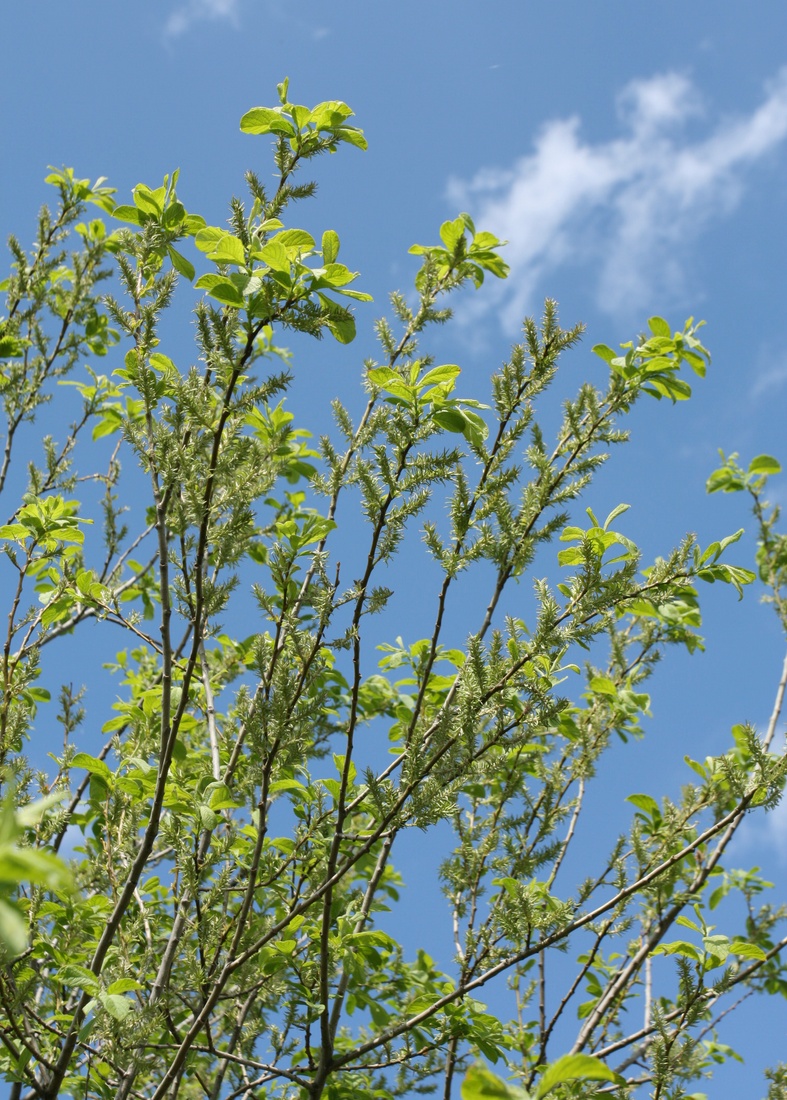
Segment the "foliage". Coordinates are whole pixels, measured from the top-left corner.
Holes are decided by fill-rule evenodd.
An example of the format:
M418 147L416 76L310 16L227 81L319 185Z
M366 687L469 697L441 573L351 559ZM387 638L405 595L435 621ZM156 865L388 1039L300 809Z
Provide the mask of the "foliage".
M634 1096L677 1097L734 1053L715 1037L718 1020L749 991L785 995L783 910L760 902L768 882L722 862L746 812L774 807L783 789L784 759L773 749L785 681L766 735L736 724L727 750L698 762L677 800L633 792L631 829L604 854L585 836L582 879L569 875L567 854L583 844L584 804L612 743L638 737L650 702L644 685L666 647L700 648L699 582L725 582L741 593L756 575L726 559L740 532L700 549L693 536L646 567L625 529L625 505L580 522L576 508L612 447L626 443L625 417L642 396L684 401L710 361L693 319L676 332L659 316L619 351L597 345L607 382L582 384L550 445L536 415L579 328L563 330L551 300L480 396L466 396L459 365L436 364L423 343L431 327L448 320L447 295L506 273L499 241L464 214L440 227L440 244L410 249L419 259L414 296L392 295L393 319L377 321L380 357L364 364L365 406L358 417L337 400L334 433L314 442L285 405L290 355L273 342L283 330L350 343L357 332L353 304L366 302L330 228L317 240L284 219L315 186L293 182L302 161L366 141L342 102L295 106L282 83L277 107L249 110L240 129L275 138L276 190L247 173L248 201L232 200L228 228L209 226L178 198L178 172L116 206L107 186L53 171L59 209L42 211L30 254L14 240L0 340L6 436L0 490L19 493L0 532L8 607L0 711L0 757L7 793L0 818L1 1070L15 1097L401 1097L437 1088L447 1097ZM453 927L454 955L439 963L394 934L393 914L408 906L394 857L411 831L452 844L439 872ZM64 684L59 695L60 746L51 735L58 639L85 638L91 622L112 667L120 694L95 749L79 690ZM711 479L709 488L750 492L760 530L759 572L784 626L785 543L761 494L779 463L762 455L744 472L733 455ZM428 636L409 637L397 599L419 543L435 585ZM15 442L70 393L82 404L62 443L47 434L24 479L12 461ZM196 363L164 332L176 290L194 281ZM448 624L471 584L484 609L462 640ZM476 999L497 978L495 1013ZM523 613L523 579L534 589L533 612ZM478 1061L497 1062L508 1083Z

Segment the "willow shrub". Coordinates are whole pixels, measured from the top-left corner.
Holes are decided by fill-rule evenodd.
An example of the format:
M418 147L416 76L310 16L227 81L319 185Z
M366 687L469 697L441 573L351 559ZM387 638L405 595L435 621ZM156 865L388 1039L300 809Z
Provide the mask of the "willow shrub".
M378 355L359 374L367 398L359 418L337 401L318 445L285 405L289 357L274 341L286 330L352 342L356 302L367 301L329 228L319 241L287 222L293 204L315 190L295 177L304 160L366 141L342 102L294 106L283 83L277 107L249 110L240 129L275 139L276 189L247 173L248 200L232 200L228 227L209 226L177 198L177 173L117 206L108 187L54 171L57 211L43 210L31 252L14 241L0 346L6 437L0 488L13 497L1 535L4 611L0 745L5 791L0 828L2 948L0 1066L13 1098L401 1097L435 1089L445 1097L678 1096L734 1053L716 1039L715 1024L749 991L785 994L783 910L762 901L758 874L725 868L725 854L746 812L772 808L782 791L785 764L773 745L782 699L764 736L740 724L718 756L695 762L678 800L632 791L630 830L604 852L587 832L582 808L611 744L639 736L646 681L665 648L699 646L699 581L724 581L740 591L755 574L726 560L739 533L702 549L691 536L646 567L625 531L624 505L602 520L578 505L611 449L626 442L625 417L640 398L686 399L710 360L691 320L679 331L653 316L647 334L617 349L595 346L607 384L583 383L551 442L538 424L540 401L581 329L563 330L550 300L481 396L467 396L458 365L436 364L425 346L453 291L507 273L497 239L464 214L440 227L440 244L418 247L414 295L393 294L391 319L377 321ZM760 530L760 574L784 624L785 542L761 493L778 463L762 455L744 470L733 455L711 479L710 489L751 493ZM79 690L58 683L57 638L77 639L90 621L115 672L118 699L110 713L85 715ZM426 915L416 879L401 898L403 835L454 837L438 875L448 910ZM421 548L436 579L426 637L412 637L389 605L393 586L407 587L410 566L396 565L402 547ZM76 388L82 412L31 456L25 485L17 444L63 383ZM195 285L194 358L159 333L172 300ZM406 906L410 925L446 920L446 957L437 961L391 933ZM466 597L468 569L485 610L458 635L444 624ZM521 580L536 593L531 619L521 613ZM571 848L582 851L583 878L568 871ZM478 998L493 980L494 1014Z

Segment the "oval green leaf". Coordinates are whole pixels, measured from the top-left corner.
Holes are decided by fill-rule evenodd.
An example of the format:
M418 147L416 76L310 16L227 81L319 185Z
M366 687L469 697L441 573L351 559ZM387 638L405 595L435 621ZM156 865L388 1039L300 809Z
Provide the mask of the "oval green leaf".
M781 466L777 459L772 456L766 454L762 454L752 459L749 465L748 474L767 475L777 474L781 472Z
M591 1055L581 1054L570 1054L562 1057L548 1067L540 1081L535 1095L537 1100L546 1095L558 1085L568 1081L580 1079L585 1080L620 1082L621 1078L599 1059Z
M326 230L322 236L322 250L324 263L327 265L335 262L339 253L340 243L338 234L333 230Z
M263 107L256 107L245 113L240 120L240 128L242 132L255 135L259 134L272 133L284 136L294 136L296 131L291 121L283 116L281 109L275 109Z

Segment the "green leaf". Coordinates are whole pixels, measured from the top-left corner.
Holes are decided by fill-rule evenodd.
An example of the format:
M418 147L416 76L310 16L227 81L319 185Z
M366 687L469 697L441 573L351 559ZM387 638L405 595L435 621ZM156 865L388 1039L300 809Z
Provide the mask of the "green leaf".
M697 962L702 961L699 952L696 946L686 941L673 941L672 943L666 944L661 944L655 948L652 953L656 955L662 954L667 955L677 955L685 957Z
M100 988L99 980L94 973L85 967L74 963L68 963L59 969L58 978L65 986L79 988L94 996L99 992Z
M600 676L596 676L590 680L589 687L593 693L615 698L618 694L618 689L612 680L606 677Z
M606 531L611 523L620 515L629 510L631 506L624 503L617 506L608 514L602 528Z
M465 427L463 433L466 439L475 446L480 446L488 436L488 426L482 417L475 413L467 409L462 409L462 414L465 419Z
M648 325L654 336L659 336L669 338L673 335L669 325L665 319L659 316L654 316L648 319Z
M346 103L339 101L326 101L319 104L309 113L311 122L317 130L334 130L342 125L354 113Z
M325 264L330 264L335 262L339 253L340 243L338 234L333 230L327 230L323 233L321 245L323 256L323 260Z
M162 374L173 374L177 375L177 369L173 361L165 355L159 352L154 352L150 355L149 362L151 367Z
M211 809L216 811L222 809L235 808L242 804L235 801L228 788L223 783L211 790L208 804Z
M729 536L724 537L719 544L719 552L721 553L729 546L737 542L741 539L745 532L745 528L739 528L736 532Z
M723 583L732 584L739 593L739 599L743 596L742 587L751 583L757 578L755 573L742 567L733 566L722 563L716 563L698 570L697 577L708 583L714 583L717 579Z
M762 454L752 459L749 465L748 472L752 476L753 474L766 476L781 473L781 466L777 459L767 454Z
M254 253L255 258L261 259L266 264L275 271L279 271L289 274L292 262L292 258L284 245L275 238Z
M40 884L57 893L67 893L71 887L71 880L68 870L59 858L51 852L33 847L20 847L3 843L0 847L0 882L13 886L23 882Z
M201 276L194 285L196 289L204 289L209 291L214 287L222 283L227 281L226 277L212 273L208 273Z
M465 226L461 217L451 221L447 221L442 224L440 228L440 236L446 248L449 252L453 252L464 234Z
M471 248L469 258L473 263L478 265L482 269L501 279L505 279L509 273L510 268L506 261L495 252L477 251ZM477 268L475 279L476 286L480 286L483 280Z
M197 807L200 826L204 829L211 830L215 829L221 820L221 816L206 805L201 804Z
M464 434L467 427L467 421L465 416L462 411L455 407L449 408L445 408L441 407L433 412L432 419L441 427L448 431L460 434Z
M140 183L133 189L132 193L136 207L143 213L151 215L156 218L161 218L163 213L162 205L158 200L158 196L145 185Z
M461 372L461 368L454 364L446 364L430 369L419 381L419 390L428 386L452 382L458 377Z
M208 253L212 251L220 239L226 235L226 231L218 227L206 226L198 231L195 236L194 241L195 245L202 251Z
M38 824L52 807L62 802L66 796L66 792L60 791L48 795L33 803L29 803L16 809L16 821L22 829L30 828Z
M341 288L335 288L337 293L344 296L358 301L367 302L373 301L373 297L371 294L351 289Z
M479 1065L472 1065L468 1069L461 1086L461 1100L530 1100L530 1094L520 1087L509 1085L484 1067Z
M5 539L12 539L16 541L22 541L31 536L32 532L25 525L17 523L14 523L0 526L0 538Z
M682 358L690 365L692 369L699 377L704 378L706 374L707 368L706 361L700 356L684 349L680 353Z
M661 812L658 803L650 796L643 794L634 794L627 797L626 801L628 801L641 810L649 817L655 820L661 818Z
M312 251L315 247L315 240L307 231L299 229L288 229L276 234L272 239L270 243L275 242L283 246L294 256L300 253Z
M141 983L133 979L127 978L123 978L117 980L109 985L106 991L109 994L120 994L128 992L140 990L144 988Z
M609 364L611 364L613 360L617 358L618 353L608 346L604 344L597 344L592 347L591 351Z
M112 780L112 773L104 761L84 753L78 753L71 759L71 766L84 769L92 774L97 775L106 780Z
M302 783L294 779L283 779L271 783L268 793L271 795L287 790L297 790L302 792L307 789Z
M193 237L200 231L206 228L206 224L205 219L198 215L191 214L186 216L182 223L181 228L186 235Z
M702 565L707 561L711 559L716 560L721 551L720 542L713 542L697 557L696 562L697 565ZM695 553L698 553L699 549L698 547Z
M2 947L11 955L18 955L25 951L27 944L28 929L27 922L16 908L4 899L0 897L0 956L2 956Z
M326 326L337 341L343 344L348 344L354 340L356 335L356 326L354 318L350 315L342 318L329 318L326 322Z
M223 304L242 309L245 303L243 296L236 286L228 279L221 277L212 277L209 285L207 276L202 276L195 285L196 288L205 288L211 296Z
M558 552L557 559L559 565L564 566L582 565L584 561L584 557L581 549L575 547Z
M325 264L319 280L320 284L324 284L333 288L343 287L356 279L359 273L353 272L342 264L335 263Z
M282 108L276 108L256 107L245 113L240 120L240 128L242 132L254 135L272 133L287 137L295 137L296 130L292 122L284 116Z
M595 1056L583 1054L570 1054L562 1057L550 1065L540 1080L535 1095L536 1100L546 1095L558 1085L571 1080L591 1080L624 1083L622 1078Z
M501 246L507 243L497 238L494 234L487 232L479 232L473 236L472 247L475 250L490 250ZM471 229L472 222L469 226L467 215L461 215L466 226Z
M245 264L245 256L242 242L235 235L225 233L215 244L209 255L210 259L217 263L239 265Z
M412 387L408 387L399 374L389 367L372 368L368 372L368 377L372 384L379 387L399 400L411 405L414 400L414 393Z
M368 149L368 143L361 129L353 127L342 127L335 131L337 138L341 141L352 145L362 150Z
M743 476L726 466L718 469L711 474L707 480L706 485L706 491L710 494L718 491L729 492L734 492L743 491L745 487Z
M110 1016L119 1021L124 1020L132 1010L132 1002L126 997L120 995L105 993L100 993L98 999Z
M112 434L122 428L124 421L124 417L119 409L110 407L105 407L101 414L102 418L94 427L92 433L92 438L95 440L103 437Z
M394 381L403 384L402 379L398 372L386 366L371 368L367 371L367 375L370 380L376 386L383 387L389 382Z
M645 391L659 399L664 395L674 402L681 400L688 400L691 396L691 388L685 381L665 374L654 378L648 377L646 383L643 387Z
M194 281L195 269L191 262L175 249L172 245L168 245L167 251L174 268L181 275L190 281Z
M734 941L730 944L729 953L739 957L758 960L766 960L766 953L758 946L754 944L742 941Z
M26 347L30 345L29 340L11 336L0 337L0 358L4 359L21 357Z
M173 201L164 212L163 219L163 224L169 229L175 229L182 224L186 216L186 212L184 206L178 201Z
M117 205L112 212L112 216L117 219L123 221L139 226L143 225L143 218L136 206L126 205Z

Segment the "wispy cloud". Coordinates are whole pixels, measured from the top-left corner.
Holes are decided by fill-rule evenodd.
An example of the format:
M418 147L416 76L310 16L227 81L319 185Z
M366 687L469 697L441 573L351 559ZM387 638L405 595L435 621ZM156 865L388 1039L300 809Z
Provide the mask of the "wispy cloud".
M536 291L544 290L545 277L560 268L581 265L591 271L599 308L614 314L637 312L658 294L680 295L691 261L691 244L709 222L729 214L742 199L751 170L787 139L787 66L766 88L762 103L749 114L710 122L697 89L684 75L668 73L630 83L617 98L620 135L606 142L584 141L578 116L546 122L536 140L534 150L507 168L484 168L468 181L451 179L447 192L452 205L471 211L478 225L510 241L505 255L512 268L512 277L472 308L499 311L504 327L512 330L533 307Z
M194 23L207 20L212 21L223 20L234 26L238 26L239 18L239 0L186 0L186 3L181 4L171 13L166 22L164 30L166 37L175 38L185 33Z
M222 21L237 30L241 24L240 16L242 0L181 0L170 14L165 23L164 32L166 38L173 39L180 37L196 23L208 21L216 22ZM331 34L330 28L325 25L308 21L294 14L289 6L281 4L276 0L267 0L266 12L269 17L299 28L309 35L313 41L320 41Z
M782 361L763 369L758 372L749 395L755 400L765 397L771 397L779 390L787 386L787 361Z
M787 800L783 799L777 806L766 814L758 814L744 820L740 829L733 852L736 856L740 853L741 858L748 859L752 852L758 852L760 860L767 856L774 857L782 866L787 865Z

